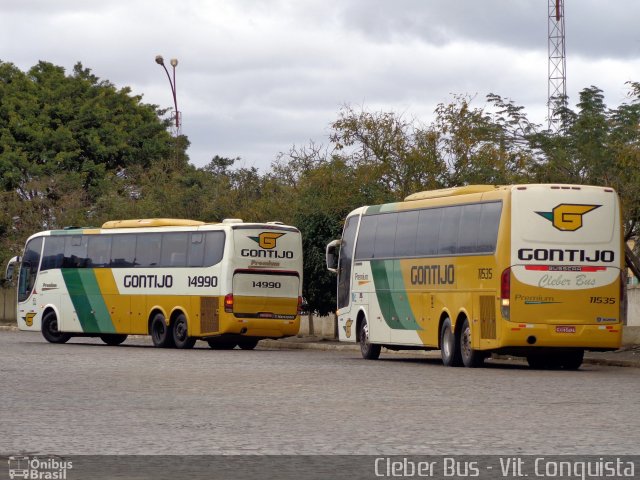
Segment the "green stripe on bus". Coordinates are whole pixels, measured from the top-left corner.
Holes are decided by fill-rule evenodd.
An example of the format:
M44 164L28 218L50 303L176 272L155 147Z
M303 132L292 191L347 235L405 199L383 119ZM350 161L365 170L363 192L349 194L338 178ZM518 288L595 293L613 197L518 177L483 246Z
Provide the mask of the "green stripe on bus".
M115 333L115 329L98 284L94 273L92 269L62 269L61 271L71 299L84 333Z
M418 330L420 328L410 307L399 270L399 262L394 260L372 260L371 266L377 299L384 319L388 326L393 329L412 330ZM398 276L394 273L398 269Z

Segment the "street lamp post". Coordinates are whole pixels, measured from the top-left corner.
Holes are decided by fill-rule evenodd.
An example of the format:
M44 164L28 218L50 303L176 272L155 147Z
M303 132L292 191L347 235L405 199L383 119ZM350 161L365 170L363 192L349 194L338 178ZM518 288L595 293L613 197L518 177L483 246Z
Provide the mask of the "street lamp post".
M170 84L173 99L174 103L175 117L175 122L176 136L180 135L180 128L181 124L180 119L180 113L178 109L177 102L175 70L178 64L178 60L174 58L170 59L170 64L172 67L172 76L169 72L164 63L164 59L161 55L157 55L155 58L156 63L163 67L165 71Z

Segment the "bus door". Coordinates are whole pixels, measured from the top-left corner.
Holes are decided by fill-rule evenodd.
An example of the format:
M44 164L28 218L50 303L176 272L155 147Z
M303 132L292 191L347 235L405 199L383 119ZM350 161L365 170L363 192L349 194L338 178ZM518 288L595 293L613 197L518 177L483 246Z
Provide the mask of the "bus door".
M355 341L356 337L356 316L357 312L351 312L351 308L352 300L351 296L353 269L353 259L356 233L360 216L357 215L347 218L344 229L340 247L337 274L337 292L338 322L339 340Z

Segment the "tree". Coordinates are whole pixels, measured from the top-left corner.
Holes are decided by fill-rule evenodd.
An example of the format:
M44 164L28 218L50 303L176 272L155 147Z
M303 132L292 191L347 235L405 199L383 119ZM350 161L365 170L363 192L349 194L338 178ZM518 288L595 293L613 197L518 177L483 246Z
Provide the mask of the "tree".
M155 106L142 103L140 96L133 96L128 86L119 90L108 81L102 81L79 63L74 66L72 74L66 75L63 68L47 62L40 62L25 73L10 63L0 62L0 189L9 211L2 216L0 228L5 234L0 242L0 254L4 257L17 250L26 237L39 229L60 227L72 222L77 225L87 225L102 215L96 206L108 204L100 198L116 199L121 182L113 182L117 174L132 169L146 170L165 159L187 165L186 138L172 139ZM122 192L125 201L131 192Z

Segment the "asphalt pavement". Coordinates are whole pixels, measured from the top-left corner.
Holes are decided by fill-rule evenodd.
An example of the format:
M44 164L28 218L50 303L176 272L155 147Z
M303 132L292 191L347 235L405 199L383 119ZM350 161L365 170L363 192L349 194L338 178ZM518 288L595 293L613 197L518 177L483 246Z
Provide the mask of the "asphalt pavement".
M288 349L299 349L352 351L359 354L359 345L316 336L304 336L300 335L277 340L263 340L258 344L258 348L262 347ZM618 350L607 352L585 352L583 364L590 364L611 366L640 368L640 345L627 345ZM424 356L428 358L440 359L440 351L391 351L383 348L382 355L395 355ZM525 358L500 355L494 355L491 359L498 361L521 362L526 364ZM13 324L0 324L0 331L18 331L17 326Z

